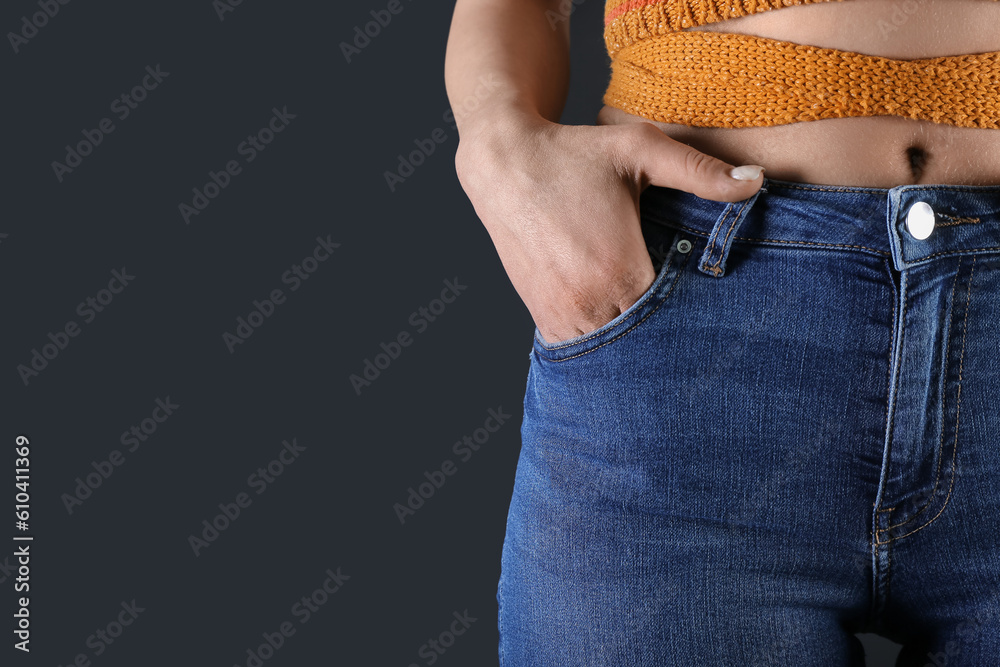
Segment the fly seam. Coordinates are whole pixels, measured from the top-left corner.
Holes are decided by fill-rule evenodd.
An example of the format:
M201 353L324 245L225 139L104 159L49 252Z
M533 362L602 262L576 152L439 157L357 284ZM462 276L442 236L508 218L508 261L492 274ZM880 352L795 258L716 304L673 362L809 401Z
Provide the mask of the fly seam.
M894 281L891 281L893 290L893 323L895 326L896 320L896 290ZM888 401L884 406L884 420L887 426L887 431L889 428L889 412ZM876 514L883 512L889 512L896 508L894 507L888 507L890 508L876 509ZM887 269L890 269L890 280L891 278L891 267L887 258L885 262ZM892 367L890 362L887 374L891 374ZM891 377L890 377L886 383L891 385ZM877 523L874 530L878 530ZM875 506L876 502L873 502L873 506Z
M940 483L940 478L944 435L945 433L944 425L942 423L941 434L937 456L937 462L934 486L928 494L928 499L918 510L907 519L898 524L888 526L885 530L889 530L893 528L905 525L913 521L924 511L930 506L934 499L936 491ZM952 290L950 297L950 303L954 303L954 293L961 267L961 257L959 257L958 267L956 269ZM949 333L945 355L945 364L950 357L950 347L953 336ZM947 412L942 409L942 419L944 419L943 415ZM945 392L942 398L942 402L947 394Z
M962 373L964 366L964 356L967 328L967 322L969 309L968 307L971 297L971 292L972 276L974 269L975 257L973 257L973 269L970 271L969 284L967 292L966 313L963 322L963 335L962 350L960 356L960 362L956 409L955 434L955 442L953 447L952 466L952 472L948 492L941 507L936 515L919 527L903 535L891 538L889 541L907 536L916 532L926 527L940 516L947 504L953 491L955 479L955 463L957 456L958 428L961 398L961 387Z
M903 344L905 339L905 317L907 300L903 297L901 311L898 322L900 329L898 353L901 357ZM889 421L887 412L887 428L889 436L887 439L885 459L887 468L892 467L891 457L893 424ZM906 272L900 272L900 279L901 283L898 295L894 292L894 319L896 314L896 296L905 295ZM899 392L897 390L892 399L891 413L894 420L896 412L895 408ZM874 527L876 544L882 544L879 537L883 530L879 528L877 521ZM891 381L890 385L897 384L901 369L901 361L896 368L895 376Z

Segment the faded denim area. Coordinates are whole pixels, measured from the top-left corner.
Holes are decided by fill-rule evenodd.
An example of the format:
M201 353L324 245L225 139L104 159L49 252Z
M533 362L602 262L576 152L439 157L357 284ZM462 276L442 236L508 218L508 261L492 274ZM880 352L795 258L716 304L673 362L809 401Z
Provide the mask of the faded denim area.
M760 192L737 204L707 200L678 190L650 186L640 200L642 227L658 276L635 305L598 330L551 345L535 330L525 391L522 445L508 518L498 590L501 667L640 666L863 666L865 654L855 633L876 632L903 645L897 665L993 665L1000 655L1000 349L1000 186L901 186L889 189L813 185L766 179Z

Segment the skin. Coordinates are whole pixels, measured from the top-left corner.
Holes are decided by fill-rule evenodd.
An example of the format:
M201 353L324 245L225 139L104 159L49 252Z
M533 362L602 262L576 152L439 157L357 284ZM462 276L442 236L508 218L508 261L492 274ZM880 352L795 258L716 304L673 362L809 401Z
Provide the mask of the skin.
M668 135L733 164L757 164L765 166L767 177L798 182L879 187L924 183L983 185L1000 183L1000 132L887 116L828 119L762 128L694 128L676 124L654 123ZM745 34L904 60L1000 51L1000 3L989 0L913 0L906 7L917 10L900 14L907 18L899 27L892 24L893 10L904 7L902 0L846 0L794 6L687 29ZM605 106L598 115L597 124L654 122Z
M591 126L565 126L558 123L567 94L569 73L569 22L559 0L457 0L445 59L445 80L460 136L456 159L458 177L488 233L511 281L546 341L555 342L593 331L629 308L656 278L639 226L638 197L650 185L674 188L719 201L737 202L754 194L763 178L741 183L728 177L732 165L763 165L769 178L820 184L889 187L906 184L1000 184L1000 132L888 116L827 119L771 127L703 128L655 122L604 106ZM896 31L883 30L900 0L844 0L788 7L687 29L741 33L898 59L916 59L1000 50L1000 3L989 0L914 0L918 7ZM605 79L609 73L603 70L592 73Z

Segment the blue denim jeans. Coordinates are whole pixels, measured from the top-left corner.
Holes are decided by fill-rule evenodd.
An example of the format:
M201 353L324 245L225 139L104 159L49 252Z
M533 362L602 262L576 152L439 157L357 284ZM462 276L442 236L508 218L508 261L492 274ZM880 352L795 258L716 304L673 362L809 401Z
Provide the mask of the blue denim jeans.
M503 547L498 592L501 667L864 665L863 647L854 633L875 632L904 645L897 665L1000 666L1000 186L907 185L890 188L825 186L766 179L757 195L737 203L711 201L679 190L650 186L640 199L640 222L658 278L634 305L598 330L552 344L535 331L524 400L522 441Z

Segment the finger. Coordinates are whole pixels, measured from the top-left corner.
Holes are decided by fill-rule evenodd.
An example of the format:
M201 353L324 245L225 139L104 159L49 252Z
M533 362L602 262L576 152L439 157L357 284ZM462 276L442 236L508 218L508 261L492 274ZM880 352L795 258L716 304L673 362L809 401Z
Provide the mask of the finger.
M631 155L636 173L642 175L649 184L682 190L711 200L734 202L748 198L758 191L763 182L763 168L758 165L748 165L739 171L749 173L750 180L742 180L732 177L733 166L672 138L650 123L635 123L631 142Z

